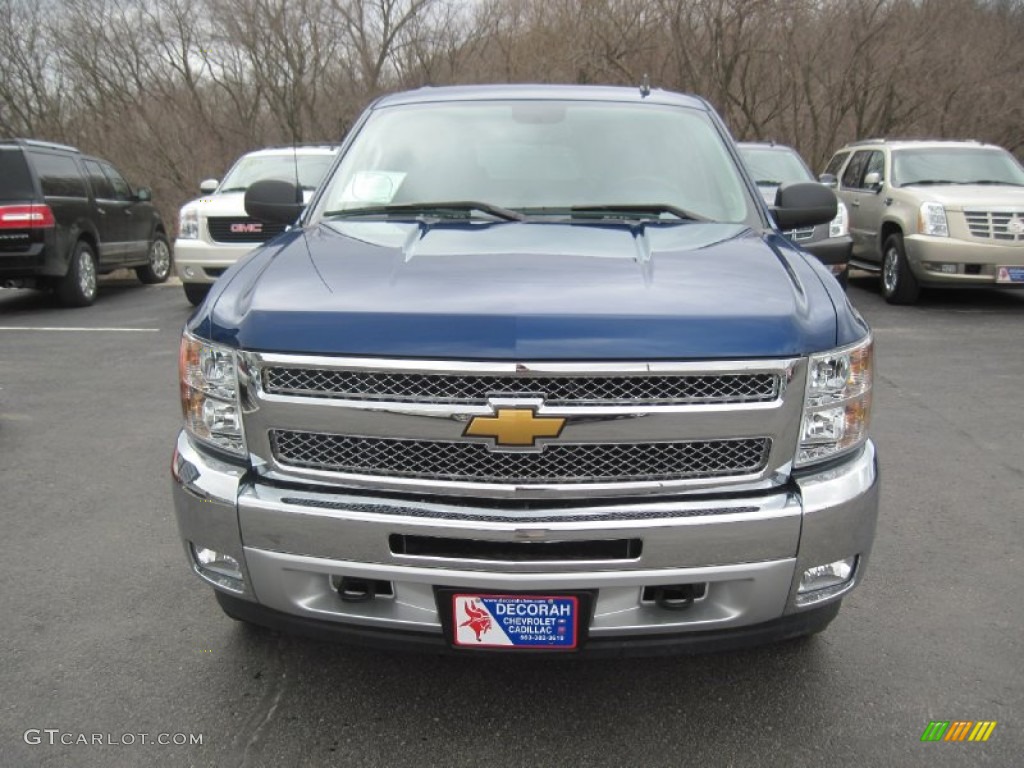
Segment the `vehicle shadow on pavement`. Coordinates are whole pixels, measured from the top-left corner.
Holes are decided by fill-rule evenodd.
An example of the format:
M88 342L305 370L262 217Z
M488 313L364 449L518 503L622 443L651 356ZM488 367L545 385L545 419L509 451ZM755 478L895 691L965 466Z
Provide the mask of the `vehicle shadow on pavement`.
M299 728L314 754L328 755L340 765L380 764L479 765L479 754L512 747L506 740L516 741L513 764L527 764L530 751L543 758L543 765L614 764L630 753L636 765L681 764L729 764L728 752L750 755L753 748L773 749L780 737L792 746L795 734L785 732L795 713L800 713L798 731L821 732L842 719L847 704L833 695L851 681L837 681L827 634L734 653L610 660L547 656L518 658L511 655L449 656L385 652L320 642L239 624L224 638L238 647L225 649L231 658L260 660L260 669L248 669L250 680L272 690L260 692L250 723L259 722L260 734L246 742L248 755L267 758L277 729L293 741ZM757 727L750 720L751 709L762 711L767 727ZM229 691L237 685L222 677L220 683ZM274 701L275 713L268 719L269 702ZM661 713L658 721L651 722L651 712ZM513 734L529 734L529 743ZM737 697L749 701L738 709Z
M892 311L911 311L925 309L937 309L987 311L1024 311L1024 289L1009 288L941 289L923 288L916 304L907 306L890 305ZM879 278L868 273L858 272L849 277L849 297L855 305L863 301L868 301L882 306L886 304L879 292Z

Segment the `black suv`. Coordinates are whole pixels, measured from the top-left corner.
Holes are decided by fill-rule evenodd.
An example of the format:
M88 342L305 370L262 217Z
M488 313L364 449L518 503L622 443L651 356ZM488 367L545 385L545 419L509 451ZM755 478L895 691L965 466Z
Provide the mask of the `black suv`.
M25 139L1 139L0 144L0 287L30 287L54 290L63 304L70 306L86 306L95 301L98 275L122 268L133 268L143 283L165 282L171 271L171 253L164 223L150 201L152 192L144 186L134 190L111 164L67 146Z

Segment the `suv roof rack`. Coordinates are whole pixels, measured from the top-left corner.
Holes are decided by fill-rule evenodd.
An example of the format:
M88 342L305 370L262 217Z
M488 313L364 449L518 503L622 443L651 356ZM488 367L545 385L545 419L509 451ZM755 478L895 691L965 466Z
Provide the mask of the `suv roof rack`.
M864 139L850 142L845 146L851 147L869 144L881 144L903 142L936 142L984 144L986 142L976 139L960 139L940 138L924 136L912 136L908 137L885 137Z
M54 142L33 139L13 138L11 139L0 139L0 143L11 144L22 146L56 149L80 154L80 150L71 146Z
M301 143L267 146L249 151L276 150L306 148L325 148L334 149L340 146L340 142L305 142Z

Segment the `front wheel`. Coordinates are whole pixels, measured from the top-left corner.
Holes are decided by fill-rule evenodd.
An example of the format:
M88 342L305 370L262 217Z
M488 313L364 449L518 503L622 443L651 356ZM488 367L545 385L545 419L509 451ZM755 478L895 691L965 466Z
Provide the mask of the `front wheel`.
M836 279L845 292L848 289L849 277L849 266L846 266L841 272L835 275Z
M150 246L148 257L149 263L144 266L136 268L136 273L140 281L146 284L156 284L165 282L169 277L171 270L171 254L169 245L165 235L158 232Z
M97 276L96 259L91 246L85 240L79 240L75 245L66 275L56 283L56 294L61 303L69 307L82 307L91 305L95 300L97 293Z
M908 264L902 235L897 233L889 236L884 243L881 277L882 294L886 301L892 304L907 305L915 303L918 299L920 292L920 287Z
M197 306L203 302L209 292L211 286L207 284L191 283L184 283L183 287L187 299L193 306Z

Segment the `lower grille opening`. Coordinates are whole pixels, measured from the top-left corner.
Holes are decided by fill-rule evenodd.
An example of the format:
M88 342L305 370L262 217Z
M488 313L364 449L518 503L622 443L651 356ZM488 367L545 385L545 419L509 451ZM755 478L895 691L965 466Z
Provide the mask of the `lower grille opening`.
M393 534L388 538L392 554L453 559L516 562L635 560L640 557L642 550L642 539L620 539L552 542L510 542Z
M964 264L964 270L965 274L972 275L977 275L981 274L981 264Z

